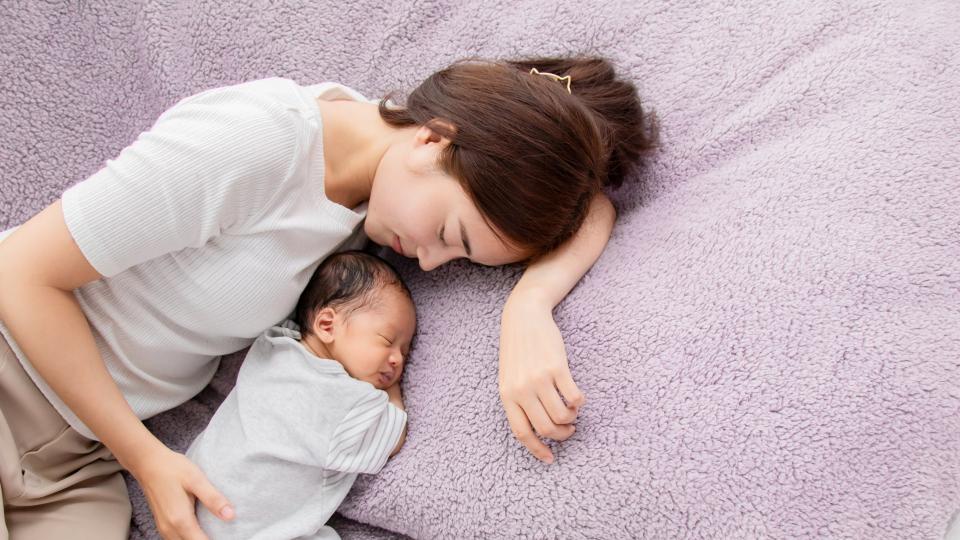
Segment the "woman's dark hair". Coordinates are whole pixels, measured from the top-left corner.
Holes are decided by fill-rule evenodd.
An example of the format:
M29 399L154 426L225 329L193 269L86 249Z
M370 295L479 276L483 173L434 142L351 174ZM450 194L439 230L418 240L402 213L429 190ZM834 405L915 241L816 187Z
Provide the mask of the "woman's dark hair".
M393 92L381 99L378 112L386 123L399 127L425 125L452 142L440 155L438 167L457 180L500 239L533 260L557 248L572 236L584 221L591 198L605 187L618 188L632 167L640 165L640 158L656 146L657 128L654 116L643 111L633 83L617 77L610 62L602 57L587 56L562 58L540 57L511 60L462 59L428 77L408 97L404 107L387 106ZM570 94L565 85L544 75L530 74L531 68L572 79ZM452 123L452 130L435 119Z
M358 309L376 309L376 292L388 286L393 286L412 300L412 295L395 268L387 261L371 254L357 250L352 250L331 254L318 266L300 297L294 313L294 322L299 326L302 335L310 334L315 313L325 307L331 307L339 311L347 318Z

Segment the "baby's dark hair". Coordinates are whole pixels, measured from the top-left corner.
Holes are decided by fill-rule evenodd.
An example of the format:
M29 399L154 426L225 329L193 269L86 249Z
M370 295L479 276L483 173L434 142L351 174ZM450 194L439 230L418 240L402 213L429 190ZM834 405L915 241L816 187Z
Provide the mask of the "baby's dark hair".
M300 327L302 336L310 333L315 313L325 307L331 307L340 312L347 318L358 309L372 309L376 307L376 292L388 286L394 286L412 301L412 295L395 268L387 261L371 254L357 250L336 253L329 256L318 266L301 295L294 314L294 322Z

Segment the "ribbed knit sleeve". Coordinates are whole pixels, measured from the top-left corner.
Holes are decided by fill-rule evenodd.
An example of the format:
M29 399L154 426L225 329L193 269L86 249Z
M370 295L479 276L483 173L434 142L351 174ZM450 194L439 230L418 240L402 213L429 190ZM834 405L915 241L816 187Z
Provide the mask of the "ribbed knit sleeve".
M325 468L342 472L376 474L382 469L401 436L407 418L406 413L390 403L386 393L382 391L376 391L365 395L346 415L335 431L329 447L328 462Z
M151 128L91 177L73 186L63 194L62 204L67 227L86 258L99 273L108 277L147 260L188 247L200 247L210 239L241 225L264 207L290 172L299 152L304 151L296 116L248 88L254 82L210 90L183 100L162 114Z

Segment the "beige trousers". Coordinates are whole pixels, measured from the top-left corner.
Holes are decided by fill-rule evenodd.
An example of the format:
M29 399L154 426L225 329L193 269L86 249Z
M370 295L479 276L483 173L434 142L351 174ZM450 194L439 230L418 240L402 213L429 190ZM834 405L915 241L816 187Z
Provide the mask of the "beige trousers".
M122 540L127 538L131 514L131 507L120 466L106 447L81 435L66 423L28 376L6 341L0 333L0 493L3 503L0 513L0 540L94 539L101 540Z

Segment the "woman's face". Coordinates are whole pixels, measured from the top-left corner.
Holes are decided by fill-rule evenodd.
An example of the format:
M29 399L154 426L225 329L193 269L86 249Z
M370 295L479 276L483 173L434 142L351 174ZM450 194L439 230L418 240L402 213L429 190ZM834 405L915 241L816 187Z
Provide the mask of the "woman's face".
M494 266L516 262L525 258L499 240L457 181L436 168L438 153L450 142L428 128L422 126L412 131L413 137L402 139L390 146L379 163L371 190L364 227L366 235L377 244L395 248L398 241L404 256L417 258L422 269L427 272L454 258L468 258L475 263Z

